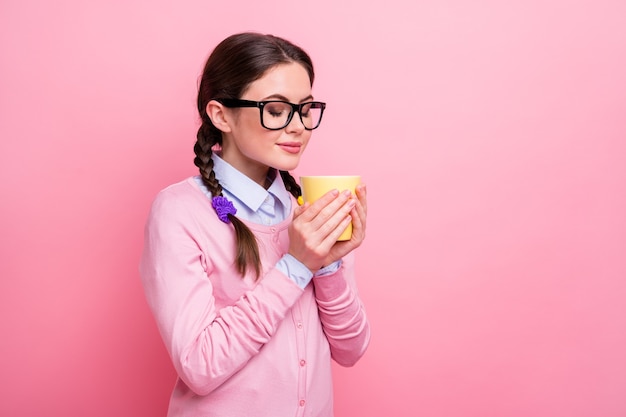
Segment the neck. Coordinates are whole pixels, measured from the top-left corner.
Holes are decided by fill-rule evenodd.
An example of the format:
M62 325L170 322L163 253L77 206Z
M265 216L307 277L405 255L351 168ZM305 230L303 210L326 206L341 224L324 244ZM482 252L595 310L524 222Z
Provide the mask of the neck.
M269 188L276 178L278 174L278 170L277 170L274 168L270 168L266 177L265 183L265 187L263 188L267 189Z

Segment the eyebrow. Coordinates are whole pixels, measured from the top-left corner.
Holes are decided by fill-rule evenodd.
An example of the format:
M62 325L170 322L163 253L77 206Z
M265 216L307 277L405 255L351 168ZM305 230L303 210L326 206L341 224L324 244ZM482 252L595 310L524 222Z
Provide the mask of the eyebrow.
M261 100L261 101L272 100L270 99L275 99L283 101L290 102L286 97L280 94L273 94L271 95L266 97ZM305 102L314 98L312 95L310 95L300 100L300 103Z

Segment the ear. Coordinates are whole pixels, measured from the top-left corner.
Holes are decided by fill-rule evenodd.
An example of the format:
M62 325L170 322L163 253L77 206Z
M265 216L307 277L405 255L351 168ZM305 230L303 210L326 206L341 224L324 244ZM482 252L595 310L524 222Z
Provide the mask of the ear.
M208 116L211 120L214 126L223 132L230 132L231 130L230 124L231 120L227 109L220 103L215 100L210 100L206 107L206 111Z

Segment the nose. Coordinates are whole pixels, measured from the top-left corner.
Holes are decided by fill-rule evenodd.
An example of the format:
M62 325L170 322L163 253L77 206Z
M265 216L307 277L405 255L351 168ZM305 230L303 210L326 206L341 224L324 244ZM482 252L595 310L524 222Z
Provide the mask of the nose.
M286 127L286 131L291 132L301 133L305 128L303 123L302 122L300 114L298 111L294 111L291 121L289 123Z

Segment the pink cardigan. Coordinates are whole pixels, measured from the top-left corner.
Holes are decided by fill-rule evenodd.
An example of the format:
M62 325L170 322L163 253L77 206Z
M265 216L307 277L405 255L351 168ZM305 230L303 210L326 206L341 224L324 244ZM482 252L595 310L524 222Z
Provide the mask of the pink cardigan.
M168 416L332 416L332 389L330 357L343 366L351 366L365 353L370 337L369 325L355 287L353 256L347 256L336 274L316 278L303 290L273 266L288 250L288 220L273 226L247 223L258 239L263 264L262 277L257 282L250 274L243 279L233 266L235 238L232 225L221 222L192 177L162 190L155 199L146 225L145 244L140 269L146 297L178 375L178 379L171 398Z

